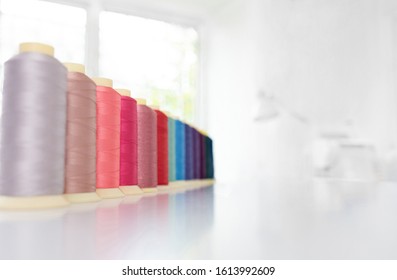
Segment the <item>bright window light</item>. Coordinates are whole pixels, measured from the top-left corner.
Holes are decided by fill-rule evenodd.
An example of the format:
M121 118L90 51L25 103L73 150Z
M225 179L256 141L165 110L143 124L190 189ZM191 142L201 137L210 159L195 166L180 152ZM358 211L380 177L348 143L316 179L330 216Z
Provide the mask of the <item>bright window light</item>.
M38 42L50 44L55 48L55 57L62 62L66 61L71 62L84 63L85 41L86 10L80 8L74 7L42 1L22 0L0 0L0 88L2 88L4 75L4 62L16 54L17 54L20 42ZM0 95L0 106L2 101L2 95Z
M84 9L70 6L42 1L22 0L0 0L0 10L1 14L0 19L0 59L1 65L9 58L17 53L18 49L19 43L24 42L35 41L52 45L55 49L55 56L61 61L69 61L73 62L84 63L86 12Z
M113 79L116 87L125 87L132 90L133 97L147 98L149 104L161 105L161 109L166 110L190 122L194 122L194 100L197 94L198 82L198 35L195 29L176 25L160 21L112 12L101 12L100 17L100 44L99 75Z

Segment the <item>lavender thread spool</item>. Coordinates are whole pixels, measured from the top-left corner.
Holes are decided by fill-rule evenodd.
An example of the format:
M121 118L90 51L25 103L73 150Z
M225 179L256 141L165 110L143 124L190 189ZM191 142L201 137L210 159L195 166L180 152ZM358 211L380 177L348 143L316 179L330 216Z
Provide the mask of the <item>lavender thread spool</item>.
M20 47L20 53L9 60L5 63L5 72L3 92L3 112L1 126L2 131L0 161L0 207L7 208L38 208L62 206L69 204L62 195L64 191L65 145L67 99L66 101L67 81L67 70L58 60L53 57L54 49L50 46L37 43L22 43Z

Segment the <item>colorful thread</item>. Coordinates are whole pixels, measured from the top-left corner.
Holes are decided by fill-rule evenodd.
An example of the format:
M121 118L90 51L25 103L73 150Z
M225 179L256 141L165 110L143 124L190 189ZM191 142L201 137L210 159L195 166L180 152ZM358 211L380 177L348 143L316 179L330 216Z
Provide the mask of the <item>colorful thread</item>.
M200 132L199 138L200 136L200 179L205 179L206 177L206 137L202 134Z
M136 100L128 96L121 96L121 118L120 141L120 186L138 185L138 167L137 160L138 162L137 147L137 136L138 132L137 123L137 104Z
M203 178L214 178L214 160L212 139L199 133L196 129L180 121L169 118L161 111L152 109L143 104L137 105L136 101L128 96L120 96L109 84L97 85L84 74L77 72L67 72L63 65L40 47L35 47L44 53L34 52L28 48L22 53L10 59L5 65L5 75L3 91L3 107L0 164L0 195L19 196L31 196L95 192L96 188L102 189L115 188L122 186L138 185L143 188L152 188L158 185L166 185L172 180L189 180Z
M213 144L212 139L207 136L205 140L206 144L206 178L211 179L215 178L214 177L214 171L213 152Z
M137 108L138 116L138 183L139 187L144 188L153 188L157 186L157 120L156 113L152 109L145 105L138 104Z
M65 169L66 114L67 104L66 92L67 88L67 69L56 59L46 54L31 52L23 52L13 57L5 63L1 128L2 128L0 162L0 194L10 196L26 196L55 195L64 193Z
M97 86L97 168L97 188L119 188L120 166L120 101L121 99L119 94L112 88L104 86Z
M192 180L193 178L194 169L193 162L193 131L191 127L189 125L185 124L185 136L186 140L185 145L186 149L185 160L185 172L186 180Z
M172 118L168 118L168 163L169 177L169 181L175 181L176 179L175 157L175 120Z
M74 193L78 193L95 192L96 188L96 86L94 82L83 73L73 72L68 72L67 109L66 148L65 183L65 193L69 194Z
M162 112L158 110L155 110L157 117L157 163L158 185L168 185L169 181L168 166L168 119L166 115Z
M200 143L200 136L199 132L195 129L193 129L194 149L194 155L193 159L194 165L194 179L200 179L201 170L200 157L201 152L200 151L201 146Z
M176 180L185 180L186 178L185 168L186 152L186 148L185 141L186 143L185 134L185 124L180 121L181 120L176 120L175 123L175 156L176 176Z

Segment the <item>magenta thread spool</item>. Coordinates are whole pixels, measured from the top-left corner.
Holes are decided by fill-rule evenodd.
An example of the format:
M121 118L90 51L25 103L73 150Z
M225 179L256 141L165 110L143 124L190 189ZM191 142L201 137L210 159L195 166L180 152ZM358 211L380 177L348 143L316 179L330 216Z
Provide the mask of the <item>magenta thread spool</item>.
M131 98L131 92L126 89L115 89L121 96L120 141L120 188L123 193L127 195L132 195L141 194L142 190L138 186L138 152L137 154L138 145L137 108L137 103L135 99Z

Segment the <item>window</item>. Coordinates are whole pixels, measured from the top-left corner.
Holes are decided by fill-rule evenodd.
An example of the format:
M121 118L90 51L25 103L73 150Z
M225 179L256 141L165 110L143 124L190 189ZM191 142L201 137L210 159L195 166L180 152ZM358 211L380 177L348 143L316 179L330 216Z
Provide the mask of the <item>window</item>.
M74 7L42 1L20 0L0 0L0 10L1 14L0 21L0 58L2 64L12 56L16 54L19 43L30 41L36 41L45 43L55 46L55 56L61 61L68 61L84 63L85 32L86 18L86 11L81 8Z
M4 74L3 72L4 62L13 56L18 52L18 47L21 42L26 42L33 41L46 43L55 47L55 56L61 61L84 62L85 31L86 17L86 13L84 9L64 5L41 1L17 0L0 0L0 82L2 87ZM0 94L0 106L2 96Z
M198 36L196 31L192 28L188 28L160 21L110 12L101 12L100 17L99 72L101 76L113 78L116 84L131 89L134 96L146 98L150 104L159 105L164 109L192 123L194 119L194 99L197 93L198 62L197 54Z
M166 110L189 122L195 122L195 103L198 93L198 32L193 28L171 24L161 21L99 10L96 4L85 8L56 3L52 0L45 1L37 0L0 0L0 81L2 85L4 61L16 54L19 43L29 41L37 41L55 46L55 56L62 62L67 61L90 64L89 74L95 73L114 80L115 87L124 87L130 89L135 97L147 98L149 104L161 105L161 109ZM91 30L91 34L86 34L86 29ZM87 12L91 19L87 21Z

